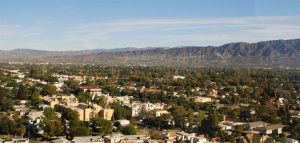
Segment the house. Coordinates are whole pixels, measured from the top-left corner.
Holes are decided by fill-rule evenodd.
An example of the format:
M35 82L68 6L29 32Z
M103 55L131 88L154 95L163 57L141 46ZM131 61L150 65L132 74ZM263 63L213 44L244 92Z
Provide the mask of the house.
M50 141L50 143L70 143L72 142L64 138L60 138Z
M81 137L74 137L72 141L72 143L104 143L104 139L102 137L96 136L85 136Z
M113 135L104 136L104 142L107 143L118 143L116 142L121 143L144 143L144 141L151 139L148 136L144 135L129 135L115 134L111 134Z
M129 104L130 106L130 102L132 98L133 100L133 96L115 96L117 97L113 97L113 101L115 102L119 102L123 103L123 104L128 106Z
M102 96L103 95L101 91L103 91L101 89L94 86L82 86L79 88L83 90L83 92L87 92L91 94L90 95L92 96L93 99L95 96Z
M29 143L29 139L27 138L11 138L13 139L8 139L0 140L0 143Z
M176 137L177 137L176 131L167 131L169 132L165 132L161 134L161 138L167 141L168 142L175 142L176 141Z
M123 120L118 120L115 122L120 123L118 124L124 127L130 124L130 121L125 119L121 119Z
M218 104L220 103L213 105L216 109L223 108L236 109L240 108L240 106L235 104Z
M82 76L72 75L74 76L69 76L69 78L74 80L78 82L78 84L82 84L84 82L84 78Z
M182 80L186 78L183 76L178 75L174 75L173 78L173 80L177 80L181 79Z
M38 108L44 110L46 108L50 108L52 107L46 104L40 104L39 103Z
M62 91L62 87L63 89L66 85L65 86L64 82L55 82L54 85L57 89L57 91Z
M124 135L124 137L121 141L121 143L144 143L144 141L149 139L151 138L146 135Z
M210 89L210 91L209 89L207 94L208 96L217 97L218 95L218 91L214 89Z
M194 133L187 133L183 131L179 132L177 132L176 135L176 140L180 142L191 142L196 136L196 134Z
M54 106L58 104L60 105L67 106L65 107L77 106L79 103L76 97L72 94L68 96L67 95L65 96L55 96L57 95L51 96L53 97L47 96L43 97L43 100L47 102L51 108L52 108L56 107Z
M23 105L14 105L13 108L17 113L21 116L25 115L29 110L30 112L30 110L27 106L22 104Z
M54 106L60 103L59 102L57 98L56 97L56 96L51 97L49 96L45 96L44 95L43 100L47 102L50 107L52 108L56 107Z
M45 117L43 113L43 111L31 110L28 114L28 116L27 114L28 120L29 122L33 122L37 123L40 122L41 119Z
M123 135L121 134L111 134L113 135L104 136L104 142L107 143L114 143L119 142L123 139Z
M286 125L278 124L274 124L272 125L267 125L269 126L255 128L254 130L259 131L260 133L268 135L273 133L274 132L278 133L276 134L281 134L282 132L282 128L286 127L284 126Z
M258 122L250 122L247 124L245 125L251 130L253 130L255 128L264 127L268 125L268 123L260 121L256 121Z
M146 102L148 103L137 102L133 102L131 106L132 110L132 117L134 117L138 116L141 111L144 110L148 112L150 111L159 110L164 110L167 106L166 104L162 103L154 103Z
M54 74L51 76L58 78L56 79L60 82L64 82L68 80L69 78L69 76L67 75Z
M208 139L203 136L196 136L198 137L193 137L190 141L193 143L207 143L208 140L206 140Z
M158 117L164 114L171 114L166 110L158 110L156 111L155 112L155 116Z
M193 98L194 102L199 103L203 103L212 102L212 98L210 97L196 96L198 97L195 97Z

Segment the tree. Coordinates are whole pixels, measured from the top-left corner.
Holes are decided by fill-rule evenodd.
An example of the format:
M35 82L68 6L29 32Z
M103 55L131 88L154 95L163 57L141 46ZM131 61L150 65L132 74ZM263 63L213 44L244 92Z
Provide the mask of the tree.
M17 98L21 100L27 100L28 96L27 98L27 94L26 87L22 84L20 84L18 90L17 94Z
M44 119L43 117L42 125L44 130L47 136L48 135L50 137L62 135L63 131L64 131L64 127L60 119L56 117L56 114L54 109L47 107L49 108L45 108L43 113L45 117Z
M26 130L26 126L22 125L21 126L18 130L19 137L20 135L23 139L24 134L25 136Z
M12 99L8 98L3 98L5 99L1 99L0 106L0 110L3 111L9 111L13 110L14 101Z
M127 126L126 126L122 129L122 133L126 135L135 135L136 134L136 130L134 126L130 125Z
M0 99L2 99L4 97L8 97L8 94L10 92L6 89L2 87L0 87L0 96L1 94Z
M34 90L31 97L31 105L36 106L40 104L41 102L42 104L42 101L40 97L39 92L37 89L34 89Z
M55 110L49 107L45 108L43 113L46 119L50 119L51 120L55 118L56 116Z
M201 128L200 126L200 131L207 134L211 137L215 137L217 133L220 129L219 125L218 124L218 119L217 112L214 110L212 110L212 111L205 120L204 119Z
M293 124L295 125L291 126L292 128L291 133L293 138L298 139L296 140L300 140L300 122L299 121L295 123Z
M68 79L70 80L65 81L66 86L67 85L63 90L63 92L67 94L71 94L78 95L80 91L80 89L79 82L73 79Z
M82 93L79 93L78 98L79 102L81 102L88 103L92 101L92 96L88 93L84 92L80 92Z
M61 120L57 118L50 120L46 118L44 118L43 121L43 130L45 131L46 135L48 135L50 137L57 136L57 137L63 134L64 129L64 125L63 127Z
M186 109L182 106L173 106L170 110L171 114L173 117L175 121L175 126L183 129L184 127L185 119Z
M93 99L93 103L95 103L103 107L106 107L108 100L108 98L104 96L97 96Z
M160 129L164 129L169 127L169 125L165 122L168 121L171 119L171 115L167 114L164 114L158 117L149 117L144 119L143 122L147 125L153 127L159 128Z
M93 118L91 122L92 126L91 126L93 130L93 132L99 133L99 135L107 135L112 133L112 129L113 127L111 121L106 120L98 117L94 118Z
M131 119L131 109L129 107L125 106L123 106L119 103L115 103L117 102L110 104L110 106L113 110L114 108L114 118L115 120L126 119Z
M48 84L45 86L43 88L41 92L42 95L47 96L47 95L51 96L56 94L57 92L57 88L53 85L49 83L50 84Z
M14 134L14 133L16 129L16 125L15 121L6 116L5 116L1 118L0 119L0 134Z
M72 127L69 129L70 133L71 138L72 137L81 136L88 136L90 132L89 128L85 126L75 126L77 127Z

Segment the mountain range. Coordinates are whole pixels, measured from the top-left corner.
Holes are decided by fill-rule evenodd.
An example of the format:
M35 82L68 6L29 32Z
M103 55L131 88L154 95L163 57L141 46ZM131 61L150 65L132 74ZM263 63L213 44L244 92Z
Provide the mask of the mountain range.
M256 43L246 43L242 42L226 44L221 46L208 46L204 47L200 46L188 46L168 48L162 47L155 47L139 49L139 48L102 49L74 51L66 51L62 52L58 51L44 51L38 50L20 49L8 51L0 51L0 61L18 61L39 62L62 63L81 63L88 64L111 65L136 65L159 66L281 66L300 67L300 39L292 39L290 40L278 40L264 41Z

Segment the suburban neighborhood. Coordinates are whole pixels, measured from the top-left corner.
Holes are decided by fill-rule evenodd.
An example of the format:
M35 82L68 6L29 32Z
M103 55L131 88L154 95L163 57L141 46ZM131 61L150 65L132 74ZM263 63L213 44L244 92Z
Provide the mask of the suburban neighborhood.
M284 87L289 83L278 82L279 88L272 89L272 95L265 95L268 89L259 84L254 84L253 80L245 81L239 81L238 74L248 74L232 69L196 69L201 76L190 76L194 71L176 70L172 76L173 68L163 70L147 67L136 69L128 67L118 69L107 67L92 67L96 70L89 73L84 71L84 67L73 68L73 64L61 69L60 65L45 65L32 68L30 65L21 65L9 64L1 66L0 77L1 108L0 121L2 138L0 142L7 143L49 142L58 143L114 143L118 142L159 143L187 142L193 143L230 142L257 143L264 142L280 142L297 143L299 138L300 114L299 85L289 85L289 89ZM253 73L268 74L265 70L253 70ZM289 71L289 75L282 75L283 79L293 75L295 71ZM206 78L205 82L199 82L194 79ZM153 70L152 79L146 74ZM234 84L232 77L237 77ZM223 81L217 78L223 76ZM274 78L266 79L280 81ZM247 78L255 78L254 75Z

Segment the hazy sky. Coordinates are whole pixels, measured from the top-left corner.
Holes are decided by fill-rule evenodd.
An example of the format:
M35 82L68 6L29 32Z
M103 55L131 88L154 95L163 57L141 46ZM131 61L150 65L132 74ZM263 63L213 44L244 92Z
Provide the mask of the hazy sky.
M29 49L52 50L78 50L104 48L141 47L166 46L179 46L198 45L202 46L211 45L220 45L225 43L242 41L247 42L253 42L272 39L287 39L300 38L300 0L0 0L0 50L5 50L23 48Z

